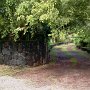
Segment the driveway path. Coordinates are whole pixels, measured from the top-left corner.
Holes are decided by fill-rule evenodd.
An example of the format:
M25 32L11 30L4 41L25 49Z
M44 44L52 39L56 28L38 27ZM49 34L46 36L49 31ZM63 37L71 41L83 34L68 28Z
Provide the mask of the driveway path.
M74 45L70 44L69 45L57 46L55 46L51 52L51 59L54 59L54 63L48 64L50 65L45 65L37 67L29 68L27 66L27 69L17 73L12 76L14 77L8 76L1 76L0 79L0 90L90 90L90 59L89 54L85 53L87 52L83 52L80 50L76 49ZM65 63L68 62L70 63Z

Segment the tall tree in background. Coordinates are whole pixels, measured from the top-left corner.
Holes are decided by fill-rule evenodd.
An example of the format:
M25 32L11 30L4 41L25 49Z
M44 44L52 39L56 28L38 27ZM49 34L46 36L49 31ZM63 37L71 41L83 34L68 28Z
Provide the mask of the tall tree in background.
M7 37L12 37L12 40L15 40L20 39L20 32L22 32L22 36L28 36L27 34L29 33L30 36L29 39L37 39L38 36L38 40L42 40L41 39L43 35L43 39L45 36L48 41L48 34L50 34L52 32L51 36L54 37L56 37L56 41L58 41L57 39L61 37L62 35L60 37L60 32L63 31L67 32L66 34L74 33L78 35L77 36L83 37L85 38L80 38L79 41L83 40L86 42L90 43L89 40L90 42L89 26L90 28L90 0L2 0L0 4L0 33L2 38ZM57 35L55 34L56 32L57 34ZM57 36L54 36L55 35Z

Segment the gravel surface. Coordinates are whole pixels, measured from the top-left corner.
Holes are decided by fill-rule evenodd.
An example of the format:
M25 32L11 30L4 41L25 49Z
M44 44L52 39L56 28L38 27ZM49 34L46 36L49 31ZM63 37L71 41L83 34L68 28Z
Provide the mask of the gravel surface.
M28 87L27 87L24 80L16 79L12 77L8 76L4 76L0 77L0 90L33 90L31 86L30 88Z
M55 85L45 86L38 88L36 88L31 85L30 86L30 82L29 80L29 85L27 85L25 80L21 79L16 79L12 77L8 76L1 76L0 79L0 90L62 90L66 90L66 89L59 85ZM59 88L60 88L61 89L59 89Z
M56 59L59 61L55 64L54 62L54 64L50 64L45 66L37 67L23 71L16 73L13 77L9 76L1 76L0 79L0 90L90 90L90 58L87 58L87 55L89 57L87 54L85 58L84 56L84 54L80 52L82 51L77 50L77 54L75 50L74 52L73 46L68 46L70 47L69 50L67 45L66 50L68 50L68 52L60 51L58 48L55 52L55 56L59 59ZM78 63L75 65L72 63L60 62L63 60L67 60L70 62L72 60L81 61L83 62ZM68 59L68 57L70 58ZM69 56L70 56L72 57L70 57Z

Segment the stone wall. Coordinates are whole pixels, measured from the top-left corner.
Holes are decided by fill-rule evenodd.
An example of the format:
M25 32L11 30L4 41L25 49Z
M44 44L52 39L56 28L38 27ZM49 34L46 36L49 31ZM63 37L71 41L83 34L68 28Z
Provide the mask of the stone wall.
M0 64L13 65L18 65L22 66L26 65L35 66L33 65L37 66L35 65L40 65L44 64L48 62L48 52L47 54L48 51L46 45L46 44L38 42L33 41L35 42L30 41L32 42L29 41L28 46L27 48L27 45L23 47L21 46L23 46L22 43L13 43L13 45L11 45L7 42L4 43L2 47L2 49L0 53Z
M9 42L5 42L2 47L2 50L0 54L0 64L13 65L25 65L26 64L25 59L25 57L24 52L20 52L20 48L19 51L15 50L15 46L14 48L11 48L9 44L7 43Z
M2 53L0 53L0 62L1 64L12 65L25 65L26 64L25 57L23 52L21 53L20 53L17 51L14 52L13 50L7 48L3 48L2 51Z

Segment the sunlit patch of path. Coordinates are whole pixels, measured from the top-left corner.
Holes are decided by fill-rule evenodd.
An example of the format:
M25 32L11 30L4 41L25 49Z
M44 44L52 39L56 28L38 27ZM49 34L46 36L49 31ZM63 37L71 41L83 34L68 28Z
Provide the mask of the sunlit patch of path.
M83 51L80 50L75 47L75 45L69 45L71 46L67 46L67 51L70 51L70 54L74 57L78 59L76 60L84 61L82 60L90 59L89 54L87 52Z
M53 48L53 52L50 54L52 54L54 59L58 61L58 62L51 64L53 63L46 65L42 65L44 66L29 68L31 67L26 67L26 69L22 70L20 70L16 73L13 74L11 78L11 76L1 76L0 79L0 90L90 90L90 62L87 64L89 64L89 68L86 64L86 66L84 66L85 64L82 65L82 68L81 66L77 68L77 66L73 67L71 66L67 66L66 63L61 65L59 61L68 61L74 63L73 65L77 63L76 61L85 61L83 62L89 61L89 57L88 56L89 54L83 52L75 48L70 44L67 45L57 46ZM6 70L10 68L8 68L1 71L3 72L8 71L10 72L12 70ZM2 66L4 67L0 69L2 69L6 66ZM82 58L84 59L81 59Z
M54 54L56 58L56 63L59 63L61 61L69 61L73 62L73 61L78 63L79 62L87 61L90 60L89 54L86 52L80 50L76 48L74 44L67 44L63 45L59 45L55 47L54 48L55 51L53 52L57 54Z
M31 89L25 85L24 81L22 80L16 79L12 77L8 76L4 76L0 77L0 90L32 90L32 86Z
M29 79L29 85L27 84L26 83L25 79L16 79L12 77L8 76L3 76L1 77L0 78L0 90L59 90L57 89L62 90L68 90L66 88L61 85L47 85L40 87L38 87L38 88L31 85L32 83L32 81L31 83Z
M32 68L32 71L31 69L23 72L19 73L16 74L15 77L23 79L21 78L23 78L27 80L27 84L29 87L29 82L32 81L33 86L38 88L40 90L90 90L90 66L89 68L86 64L86 66L84 66L85 64L81 66L78 67L76 64L78 63L76 62L80 60L80 58L83 58L83 55L81 51L75 48L75 46L71 44L67 44L69 45L62 45L56 46L52 49L51 54L53 56L50 56L51 59L56 60L55 62L44 66ZM68 62L68 61L71 63L64 63L61 61L65 61ZM89 59L85 58L84 58L86 61ZM73 64L73 65L71 64L72 62ZM73 53L74 52L76 53ZM86 56L87 58L87 55Z

